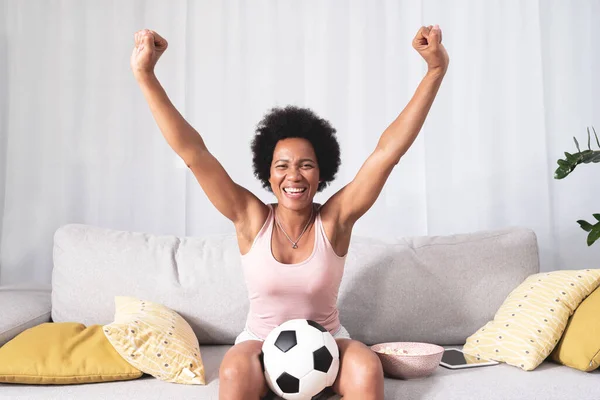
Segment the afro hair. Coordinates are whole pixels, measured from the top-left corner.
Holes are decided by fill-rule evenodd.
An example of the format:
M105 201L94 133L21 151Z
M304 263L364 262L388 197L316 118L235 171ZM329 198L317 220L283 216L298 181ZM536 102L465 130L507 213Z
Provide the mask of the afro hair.
M340 154L340 147L335 135L336 131L327 120L320 118L310 109L293 106L287 106L283 108L272 108L257 125L256 132L251 144L251 148L253 155L253 166L254 174L261 182L263 187L269 191L272 191L269 180L270 176L270 169L274 150L279 140L290 138L303 138L310 142L315 152L320 172L320 182L316 192L321 191L334 179L341 163Z

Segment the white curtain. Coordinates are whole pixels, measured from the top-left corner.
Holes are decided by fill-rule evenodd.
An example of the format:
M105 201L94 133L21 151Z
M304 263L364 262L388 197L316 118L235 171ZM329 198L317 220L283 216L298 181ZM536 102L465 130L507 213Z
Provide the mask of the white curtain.
M321 203L352 179L377 142L380 134L409 101L425 72L425 63L410 44L420 25L439 24L452 63L418 140L397 166L376 204L358 223L353 234L389 238L418 235L441 235L515 226L531 227L538 236L543 270L598 268L600 242L589 248L576 219L593 220L592 213L600 212L600 164L580 166L562 182L552 178L563 151L576 152L573 135L587 148L586 127L594 125L600 133L600 24L600 1L450 1L438 0L282 1L164 1L0 0L0 284L28 281L49 282L51 274L53 232L64 223L83 223L114 229L186 236L233 232L233 226L213 208L191 174L163 139L129 70L134 31L149 27L167 38L170 47L158 64L157 75L176 106L202 135L208 146L235 180L266 201L274 201L253 176L249 146L257 122L271 107L292 104L309 107L336 126L342 150L342 165L336 181L315 199Z

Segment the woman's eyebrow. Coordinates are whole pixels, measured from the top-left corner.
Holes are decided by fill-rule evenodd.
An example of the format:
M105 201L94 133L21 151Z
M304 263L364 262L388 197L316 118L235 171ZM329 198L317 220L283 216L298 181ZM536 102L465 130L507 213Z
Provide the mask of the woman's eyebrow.
M315 163L313 162L316 162L312 159L308 158L303 158L305 159L301 159L297 162L303 162L307 161ZM289 160L287 159L279 159L275 161L275 163L280 162L289 162Z

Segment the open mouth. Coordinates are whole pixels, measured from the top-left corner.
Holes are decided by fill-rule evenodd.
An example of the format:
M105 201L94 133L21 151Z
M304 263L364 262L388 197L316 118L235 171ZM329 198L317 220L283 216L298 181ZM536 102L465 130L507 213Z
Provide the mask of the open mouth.
M283 188L283 190L286 196L292 198L296 198L300 197L307 191L307 187L299 187L295 188L291 187L285 187L287 188Z

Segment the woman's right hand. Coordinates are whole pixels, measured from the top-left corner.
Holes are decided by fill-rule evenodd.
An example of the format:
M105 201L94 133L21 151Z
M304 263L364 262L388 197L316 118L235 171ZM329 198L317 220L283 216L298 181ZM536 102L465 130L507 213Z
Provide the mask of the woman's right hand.
M168 44L165 39L155 32L147 29L136 32L134 36L135 40L135 46L132 53L130 61L132 70L136 79L141 79L153 75L155 66L158 60L167 48Z

